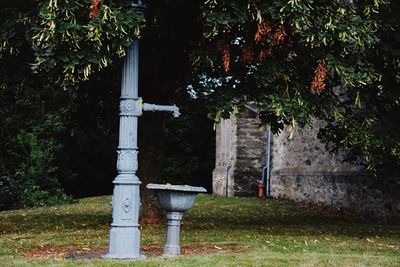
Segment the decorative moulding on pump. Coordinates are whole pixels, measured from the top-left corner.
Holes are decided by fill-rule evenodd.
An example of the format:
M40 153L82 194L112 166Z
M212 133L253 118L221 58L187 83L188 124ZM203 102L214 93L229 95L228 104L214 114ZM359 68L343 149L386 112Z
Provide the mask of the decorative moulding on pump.
M126 99L122 98L120 102L120 115L125 116L141 116L142 114L142 102L143 102L142 98L138 98Z
M118 156L117 163L117 169L119 173L132 173L136 171L138 167L137 156L138 151L132 150L119 150L121 151L117 151Z

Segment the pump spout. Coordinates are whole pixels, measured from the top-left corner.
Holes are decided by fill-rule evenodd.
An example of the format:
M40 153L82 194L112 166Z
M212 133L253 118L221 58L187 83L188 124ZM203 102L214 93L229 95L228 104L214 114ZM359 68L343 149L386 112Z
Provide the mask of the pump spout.
M152 112L159 111L165 111L173 113L174 118L175 117L179 117L180 115L179 108L175 105L159 105L153 104L143 103L143 111L154 111Z

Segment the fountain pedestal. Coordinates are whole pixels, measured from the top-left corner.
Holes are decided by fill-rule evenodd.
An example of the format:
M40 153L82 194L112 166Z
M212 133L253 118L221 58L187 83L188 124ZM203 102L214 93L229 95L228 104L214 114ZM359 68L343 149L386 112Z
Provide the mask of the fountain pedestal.
M191 208L198 193L207 193L206 188L200 187L187 186L164 184L148 184L146 188L156 191L158 200L161 208L167 211L167 217L168 221L167 226L167 232L166 243L164 249L164 256L175 256L180 255L180 225L184 212Z
M180 239L180 227L181 221L183 217L183 213L181 212L167 212L167 217L168 221L167 226L167 232L166 243L164 249L164 255L180 255L180 247L179 243Z

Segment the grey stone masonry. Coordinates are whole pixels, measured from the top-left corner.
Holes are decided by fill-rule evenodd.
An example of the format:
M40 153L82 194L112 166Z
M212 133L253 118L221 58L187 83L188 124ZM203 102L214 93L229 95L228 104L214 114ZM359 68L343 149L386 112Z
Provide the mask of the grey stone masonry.
M237 130L235 117L230 119L223 119L216 127L216 159L215 168L213 172L213 193L217 195L233 196L233 169L236 163L236 130Z
M236 163L233 170L233 182L234 180L233 190L235 196L256 196L258 182L261 178L262 174L262 169L265 163L265 154L266 132L264 126L262 126L258 118L240 118L236 120L237 129L236 148Z
M289 140L290 130L287 129L278 134L273 136L272 153L272 170L283 170L288 169L295 170L296 168L300 168L300 172L306 171L307 172L352 172L357 173L363 170L359 164L353 162L345 161L347 155L343 151L333 154L328 151L322 143L318 140L317 135L319 130L323 125L320 121L314 120L311 125L301 129L298 127L292 132L292 139Z
M371 176L351 173L319 172L314 172L310 173L297 171L293 172L281 171L271 176L271 193L273 197L289 199L305 203L310 203L328 207L334 209L355 212L369 218L393 221L400 218L400 198L398 192L392 186L375 179Z
M315 119L310 126L302 129L297 128L291 133L290 129L286 129L279 134L273 136L271 148L270 193L273 198L282 198L325 206L335 209L352 211L370 217L381 219L387 219L400 218L400 198L399 189L379 181L367 174L358 162L346 161L346 153L342 151L334 154L330 153L318 139L317 135L319 128L324 125ZM255 116L249 116L249 111L239 118L235 117L221 121L216 127L216 166L213 172L213 193L217 195L236 196L256 196L257 181L261 179L263 167L265 163L267 129L261 126L261 121ZM290 141L289 135L294 136Z
M216 166L213 172L213 193L217 195L236 196L256 196L257 181L261 179L262 168L265 161L265 155L264 150L266 138L265 137L266 133L258 118L246 116L247 117L237 118L232 116L231 118L222 120L216 127Z
M289 131L283 131L280 135L275 135L272 147L272 164L270 188L272 197L289 199L302 202L326 206L335 209L352 211L368 217L379 219L385 218L387 219L400 218L400 197L395 188L381 182L365 172L361 165L356 162L345 161L346 153L342 151L335 154L330 153L317 138L318 129L323 126L321 122L314 120L311 127L295 130L292 141L288 141Z

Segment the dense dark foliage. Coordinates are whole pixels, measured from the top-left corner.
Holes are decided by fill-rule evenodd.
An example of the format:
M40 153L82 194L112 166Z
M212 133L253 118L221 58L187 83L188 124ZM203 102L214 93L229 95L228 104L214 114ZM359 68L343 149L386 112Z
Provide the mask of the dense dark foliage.
M198 179L211 169L213 151L204 148L211 147L211 123L203 119L206 113L216 119L240 111L245 103L252 102L261 110L263 119L277 131L288 125L295 127L307 125L313 117L324 120L327 126L320 131L320 138L334 148L345 147L361 158L369 169L382 177L398 180L400 172L399 112L400 55L399 6L397 1L371 0L355 1L293 0L262 1L256 0L148 1L145 16L134 12L130 0L92 1L23 0L0 2L0 158L1 208L50 204L68 200L65 191L79 195L109 193L112 187L118 126L117 116L121 61L127 47L135 36L141 36L141 94L147 102L166 103L177 102L187 115L181 119L167 122L166 136L163 127L163 115L145 115L140 122L140 175L145 183L155 180L175 181L202 184ZM166 150L168 157L162 172L162 160Z
M139 34L145 17L134 12L130 5L131 1L102 1L98 14L90 19L91 1L27 1L8 1L0 3L0 60L1 64L0 119L0 167L1 209L61 203L71 199L66 195L83 196L111 193L115 169L118 128L118 103L122 62L125 50L135 36ZM166 104L175 101L188 113L177 122L171 120L165 126L161 120L168 115L148 114L140 120L140 177L145 183L155 179L161 182L162 165L166 174L182 155L193 164L194 168L180 168L163 180L185 182L199 180L204 185L207 178L199 169L204 165L211 166L212 157L208 156L211 139L201 139L201 133L210 136L212 124L200 117L205 116L205 111L197 112L200 106L186 96L185 84L190 70L189 56L190 48L201 36L198 18L199 10L198 5L179 0L172 4L167 1L158 1L148 4L146 14L148 21L146 30L141 32L141 54L140 93L147 102ZM182 153L173 147L181 143L191 147L190 152L196 151L201 154ZM168 150L166 164L161 164L164 147ZM192 128L198 130L195 139L185 133L193 132ZM172 142L165 144L164 129Z
M400 111L400 28L400 5L398 1L370 0L360 1L286 0L268 1L212 0L203 2L202 9L204 17L204 42L200 49L193 55L193 62L199 78L193 86L199 95L206 95L213 101L214 113L217 118L233 112L249 101L258 106L266 123L270 123L276 132L289 124L292 129L306 125L315 117L326 122L326 127L320 131L319 137L333 148L344 147L354 155L360 158L367 168L382 178L400 180L400 135L396 125L399 125Z

